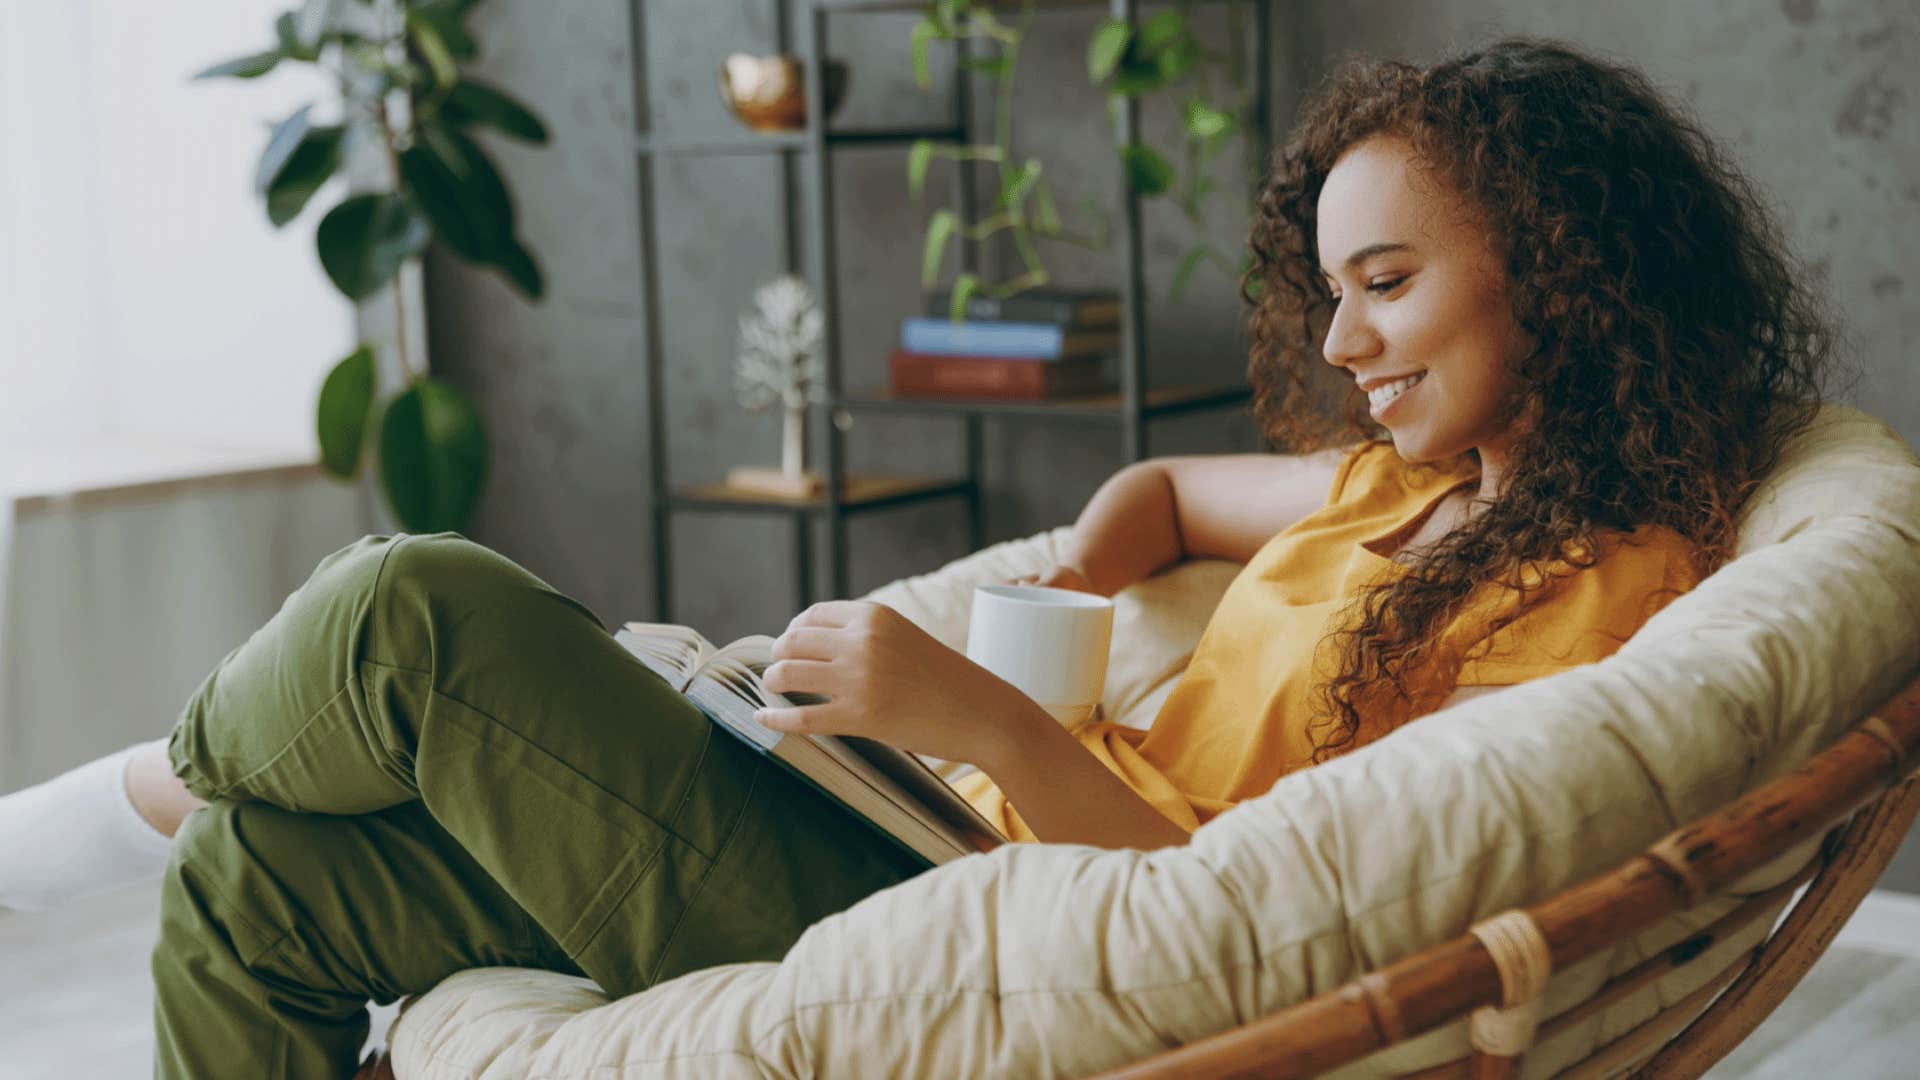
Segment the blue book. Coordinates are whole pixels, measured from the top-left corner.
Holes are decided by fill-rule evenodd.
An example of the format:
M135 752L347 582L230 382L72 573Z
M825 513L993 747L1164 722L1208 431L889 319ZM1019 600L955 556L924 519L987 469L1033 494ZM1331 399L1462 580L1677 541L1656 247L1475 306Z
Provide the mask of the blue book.
M905 351L927 355L988 357L987 358L1049 360L1104 354L1119 348L1118 330L1070 330L1059 325L1041 323L954 321L945 318L911 317L903 321L901 345Z

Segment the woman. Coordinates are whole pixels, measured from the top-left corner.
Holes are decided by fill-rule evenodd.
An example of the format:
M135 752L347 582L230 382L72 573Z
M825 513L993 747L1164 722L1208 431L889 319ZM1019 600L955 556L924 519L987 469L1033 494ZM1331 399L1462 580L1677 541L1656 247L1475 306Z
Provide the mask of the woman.
M1249 277L1257 412L1277 442L1307 453L1158 459L1121 470L1076 521L1071 557L1043 580L1110 594L1187 556L1246 561L1150 732L1093 723L1069 734L1019 693L882 606L838 601L803 611L780 637L768 685L833 700L762 715L781 730L857 734L981 768L966 793L1016 838L1142 848L1165 846L1278 778L1463 698L1600 658L1730 553L1735 511L1815 402L1827 340L1754 196L1705 138L1635 74L1556 46L1514 40L1428 68L1379 63L1346 69L1307 110L1260 196ZM171 845L154 973L160 1075L216 1076L238 1061L270 1076L348 1073L365 1030L364 1002L419 991L462 967L501 963L587 973L614 996L714 963L778 957L808 924L922 868L709 723L609 638L592 615L492 552L447 535L364 540L326 559L277 616L215 669L170 736L6 799L0 817L0 903L56 903ZM1319 357L1346 379L1352 431L1387 436L1347 448L1295 403ZM42 858L54 829L67 829L67 867Z

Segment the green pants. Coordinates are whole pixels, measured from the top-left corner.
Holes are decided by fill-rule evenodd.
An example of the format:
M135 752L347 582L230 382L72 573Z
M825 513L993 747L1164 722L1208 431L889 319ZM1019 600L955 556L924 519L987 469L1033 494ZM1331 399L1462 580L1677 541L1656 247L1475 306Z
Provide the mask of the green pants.
M366 1004L424 991L449 974L478 965L530 966L589 976L614 997L707 965L780 958L808 925L926 866L714 724L615 642L592 613L498 554L453 534L366 538L326 558L266 625L220 662L187 706L169 744L175 774L210 805L185 819L168 869L154 964L158 1077L347 1077L368 1027Z

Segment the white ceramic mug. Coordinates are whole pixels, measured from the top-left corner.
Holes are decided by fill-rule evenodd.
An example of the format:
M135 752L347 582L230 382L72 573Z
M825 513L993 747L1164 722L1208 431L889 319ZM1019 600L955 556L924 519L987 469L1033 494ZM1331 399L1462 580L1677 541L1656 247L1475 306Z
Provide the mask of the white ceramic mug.
M1040 586L992 585L975 588L968 632L966 656L1016 687L1069 727L1089 717L1101 700L1108 661L1113 617L1113 600L1095 594Z

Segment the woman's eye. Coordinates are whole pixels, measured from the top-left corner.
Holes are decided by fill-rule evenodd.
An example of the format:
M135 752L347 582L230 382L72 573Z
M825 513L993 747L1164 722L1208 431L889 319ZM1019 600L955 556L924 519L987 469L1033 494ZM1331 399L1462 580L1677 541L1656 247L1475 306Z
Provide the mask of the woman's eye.
M1368 291L1378 294L1389 292L1406 280L1405 276L1369 283L1367 287Z

